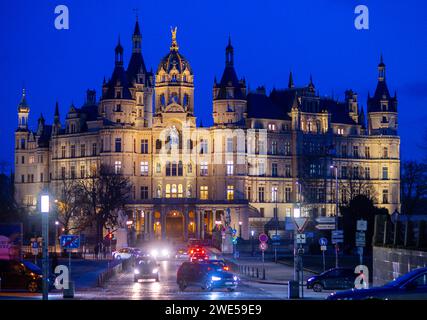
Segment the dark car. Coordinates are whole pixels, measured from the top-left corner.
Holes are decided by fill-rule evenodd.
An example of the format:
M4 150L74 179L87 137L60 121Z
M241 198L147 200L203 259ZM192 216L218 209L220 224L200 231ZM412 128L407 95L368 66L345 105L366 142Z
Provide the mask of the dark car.
M138 282L138 280L143 279L155 279L156 282L159 282L159 265L154 257L141 257L135 261L134 270L134 282Z
M177 271L177 283L181 291L185 290L187 287L192 286L200 287L203 289L211 291L215 288L225 288L229 291L234 291L237 287L239 283L239 278L230 272L224 271L222 267L216 264L202 263L184 262Z
M312 289L316 292L320 292L325 289L326 290L332 290L341 289L339 290L349 289L354 287L355 280L358 275L354 273L354 269L340 268L334 268L324 272L320 274L312 277L307 280L307 289Z
M0 260L0 269L1 289L12 290L26 290L30 292L36 292L42 290L42 270L36 265L26 261L21 262L16 260ZM53 288L54 280L54 276L51 275L48 280L49 282L49 289Z
M190 262L203 262L209 260L209 256L205 253L197 252L191 255L190 256Z
M393 300L427 300L427 267L423 268L416 269L399 277L383 286L366 289L353 289L331 294L327 299L330 300L366 300L370 299Z

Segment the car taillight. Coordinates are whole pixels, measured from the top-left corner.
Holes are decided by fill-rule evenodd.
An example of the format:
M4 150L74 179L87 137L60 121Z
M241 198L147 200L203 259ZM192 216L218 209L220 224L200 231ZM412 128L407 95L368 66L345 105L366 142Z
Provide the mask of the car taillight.
M223 269L223 270L228 271L229 271L229 267L228 266L224 266Z

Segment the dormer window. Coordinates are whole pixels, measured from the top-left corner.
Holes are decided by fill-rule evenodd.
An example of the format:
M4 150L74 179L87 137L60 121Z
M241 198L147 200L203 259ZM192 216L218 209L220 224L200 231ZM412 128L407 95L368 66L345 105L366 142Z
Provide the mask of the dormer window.
M75 133L76 132L76 128L75 124L71 124L70 128L71 132L71 133Z
M117 112L121 112L122 111L121 104L117 104L115 110Z
M381 105L382 111L388 111L388 105L385 103L384 103Z
M276 124L272 123L269 123L268 126L268 130L271 131L276 131Z
M116 93L116 99L121 99L122 97L122 95L121 90L117 90Z

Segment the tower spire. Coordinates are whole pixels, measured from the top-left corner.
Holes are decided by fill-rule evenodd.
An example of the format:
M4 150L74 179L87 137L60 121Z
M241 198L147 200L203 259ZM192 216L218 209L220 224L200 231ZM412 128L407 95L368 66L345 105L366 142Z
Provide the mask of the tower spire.
M171 26L171 35L172 43L170 49L172 51L178 51L179 47L178 48L176 33L177 35L177 28L176 25L174 29L173 27L173 30Z
M231 42L231 35L229 35L228 44L226 48L226 66L233 66L234 64L234 49Z
M288 83L288 88L294 88L294 84L292 71L290 71Z
M141 52L141 48L142 38L139 23L138 19L138 15L136 12L136 19L133 36L132 37L132 41L133 45L132 50L133 53L139 53Z
M385 67L386 67L383 61L383 56L381 52L380 59L380 63L378 65L378 81L381 82L385 81Z
M123 48L121 44L120 38L120 34L118 37L118 43L115 49L115 60L116 66L123 66Z

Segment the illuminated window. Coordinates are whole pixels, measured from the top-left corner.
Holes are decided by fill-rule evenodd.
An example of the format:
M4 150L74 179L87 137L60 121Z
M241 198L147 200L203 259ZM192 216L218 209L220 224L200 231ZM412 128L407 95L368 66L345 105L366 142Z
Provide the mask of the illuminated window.
M268 126L268 130L271 131L275 131L276 129L276 125L272 123L269 123Z
M200 186L200 199L203 200L208 200L208 186Z
M227 175L233 175L234 173L234 164L232 160L231 161L227 161Z
M148 176L148 172L149 168L148 167L148 162L146 161L144 161L140 163L140 168L141 176Z
M272 187L272 198L271 196L272 202L277 202L278 200L278 188L279 187L276 186Z
M234 200L234 186L230 185L228 185L227 188L227 200Z
M203 176L207 176L208 174L208 163L206 162L201 162L200 167L200 175Z
M115 161L115 172L116 174L120 174L122 169L122 166L121 161Z

